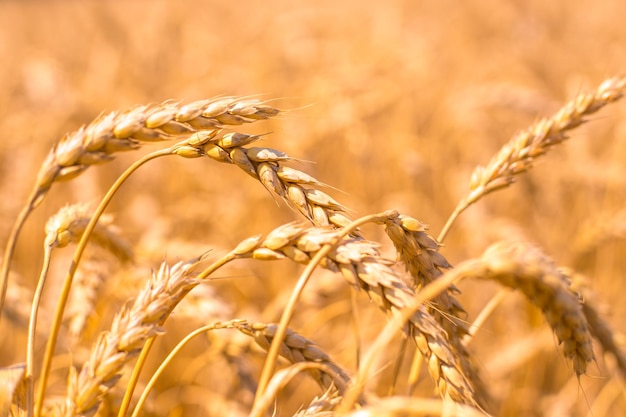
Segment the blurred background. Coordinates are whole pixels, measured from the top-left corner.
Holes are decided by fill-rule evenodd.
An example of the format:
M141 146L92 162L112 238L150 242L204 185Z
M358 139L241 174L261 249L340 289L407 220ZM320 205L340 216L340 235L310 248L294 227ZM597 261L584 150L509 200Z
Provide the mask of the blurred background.
M169 99L194 100L224 95L259 96L287 112L277 119L243 127L244 132L270 133L260 142L302 160L294 166L341 190L332 195L359 216L393 208L427 223L435 237L460 199L468 192L469 176L476 165L485 164L515 132L552 113L579 92L596 88L606 77L624 74L626 59L625 1L396 1L185 1L0 1L0 8L0 240L3 248L11 226L32 187L40 165L55 141L106 111ZM538 244L559 263L585 274L606 317L620 333L626 330L625 282L626 254L626 101L603 109L509 188L488 196L463 214L450 232L442 252L453 264L480 255L487 246L501 239L527 240ZM140 169L121 190L109 210L137 253L134 267L122 267L104 283L113 303L97 307L103 321L134 293L127 287L139 287L162 260L189 259L210 249L221 254L247 236L266 232L299 216L274 200L263 187L237 169L204 159L165 158ZM615 365L600 355L587 376L576 379L539 312L511 292L470 345L483 376L501 402L498 416L618 415L626 410L623 382L613 376ZM215 343L222 333L204 339L182 356L176 367L186 370L165 377L152 404L158 415L214 415L247 411L251 399L233 358L252 365L263 360L260 350L245 345L244 340ZM25 327L18 310L25 309L41 265L44 223L64 204L82 201L97 203L117 176L139 156L157 148L146 145L142 150L117 156L114 162L91 168L74 181L56 185L25 226L12 267L10 318L0 324L0 366L24 360ZM301 268L287 263L242 262L227 270L198 302L203 322L239 318L275 322ZM354 340L345 336L351 330L349 288L337 277L320 273L293 324L349 370L354 370ZM472 321L499 288L484 282L463 282L461 299ZM285 390L282 413L288 416L320 392L305 378ZM366 345L385 320L362 296L363 307L358 312ZM188 324L170 330L154 361L194 326ZM55 256L51 275L62 279L72 252ZM372 390L386 392L392 366L386 367L372 380ZM385 254L395 256L381 229L365 228L366 237L382 243ZM213 380L217 368L233 378L227 384ZM430 396L433 388L426 375L419 395ZM58 371L56 391L63 393L65 375ZM84 334L87 347L101 326ZM206 362L189 360L199 352L207 352ZM49 285L47 295L53 302L55 285Z

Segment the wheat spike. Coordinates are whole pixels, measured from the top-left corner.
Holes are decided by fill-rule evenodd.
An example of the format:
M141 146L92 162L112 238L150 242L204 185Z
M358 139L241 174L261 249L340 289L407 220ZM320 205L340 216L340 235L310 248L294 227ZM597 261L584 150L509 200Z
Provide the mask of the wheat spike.
M350 237L341 241L321 263L323 267L335 272L340 272L351 285L360 290L364 290L379 307L390 314L398 314L405 308L413 305L414 292L399 278L391 267L393 262L381 258L378 252L377 244L357 237ZM465 366L458 363L463 360L449 340L446 333L424 307L420 307L411 317L408 324L408 334L412 337L427 363L429 371L441 395L454 401L481 407L474 395L473 381L464 372ZM269 235L270 239L267 243L258 237L248 239L240 244L242 250L238 252L240 257L250 257L263 260L270 260L288 258L296 262L306 264L318 250L333 240L336 232L329 228L308 228L303 225L292 223L280 227Z
M258 135L248 135L241 133L231 133L198 146L198 152L220 162L234 164L261 183L266 189L280 198L315 224L321 226L332 225L336 227L343 227L351 221L345 213L346 208L326 193L316 188L324 184L305 173L285 166L284 162L291 159L288 155L275 149L259 147L244 148L243 144L248 144L260 138ZM306 185L312 186L307 189Z
M171 100L156 104L138 106L124 111L116 111L101 115L92 122L66 135L52 148L38 174L32 206L36 206L46 194L54 182L70 179L78 175L92 165L108 161L118 152L137 149L143 143L190 137L190 144L194 145L204 142L218 133L223 127L250 123L278 115L280 111L257 100L230 98L201 100L185 104Z
M486 166L476 168L471 177L470 184L470 194L467 198L467 206L482 196L496 190L507 186L513 182L514 176L524 172L531 168L535 159L544 154L551 148L567 139L567 132L577 127L586 121L588 116L594 113L606 105L620 99L626 86L626 78L615 78L606 79L594 93L582 93L568 103L550 118L543 119L513 137Z
M281 355L292 363L303 362L312 362L323 363L333 370L333 374L326 374L314 369L308 371L323 389L328 389L334 385L343 391L350 380L350 376L312 341L288 328L286 337L281 346ZM276 333L277 324L253 323L242 322L244 323L235 323L234 327L241 331L241 332L254 338L255 342L262 348L266 350L268 349Z
M109 331L101 333L92 349L88 360L84 363L79 373L72 367L68 380L68 392L62 407L64 416L93 416L96 412L103 396L118 381L122 367L137 355L148 338L162 333L161 325L172 309L188 291L197 284L192 276L194 268L199 260L194 260L185 263L180 262L170 267L164 262L158 271L141 291L133 303L125 306L115 317Z
M608 352L615 358L618 369L624 379L626 379L626 354L619 346L616 340L615 333L608 322L604 319L597 307L597 298L591 289L588 285L589 279L578 272L562 267L561 272L570 279L572 289L582 297L582 311L589 325L589 329L593 337L598 341L604 352Z
M577 375L584 374L588 363L595 359L588 322L585 317L579 297L570 287L569 279L557 268L554 262L534 246L527 244L500 242L489 247L480 259L465 262L447 273L456 275L460 278L475 278L493 280L507 287L519 290L533 304L540 308L563 348L565 357L572 360L574 369Z

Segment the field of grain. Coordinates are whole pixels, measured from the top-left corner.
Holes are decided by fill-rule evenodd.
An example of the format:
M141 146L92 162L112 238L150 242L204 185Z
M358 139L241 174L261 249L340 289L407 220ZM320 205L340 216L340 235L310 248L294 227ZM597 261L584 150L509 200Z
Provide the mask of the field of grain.
M0 249L9 272L0 325L0 417L7 415L288 416L380 415L607 416L626 414L626 279L626 100L620 98L626 88L626 3L618 0L565 2L351 1L79 1L3 0L0 4ZM76 245L103 196L132 164L146 159L115 191L73 272ZM28 325L37 288L42 289L35 329ZM10 238L16 219L29 212L13 249ZM70 290L62 321L56 316L65 290ZM168 361L180 341L206 325ZM144 364L137 382L130 377L137 362Z

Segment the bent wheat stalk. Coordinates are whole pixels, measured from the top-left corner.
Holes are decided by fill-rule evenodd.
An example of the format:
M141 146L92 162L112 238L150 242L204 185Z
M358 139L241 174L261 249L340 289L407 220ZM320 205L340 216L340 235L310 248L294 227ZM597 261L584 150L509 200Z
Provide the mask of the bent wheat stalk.
M497 190L507 187L514 182L514 177L530 169L533 165L535 159L546 153L554 146L566 140L568 131L577 127L588 120L588 116L596 112L603 107L622 98L626 84L626 78L615 77L606 80L592 93L581 93L551 117L543 119L534 124L527 129L515 135L490 161L487 165L477 167L472 174L469 187L470 193L460 201L439 235L438 241L442 242L447 235L454 221L464 210L484 196Z

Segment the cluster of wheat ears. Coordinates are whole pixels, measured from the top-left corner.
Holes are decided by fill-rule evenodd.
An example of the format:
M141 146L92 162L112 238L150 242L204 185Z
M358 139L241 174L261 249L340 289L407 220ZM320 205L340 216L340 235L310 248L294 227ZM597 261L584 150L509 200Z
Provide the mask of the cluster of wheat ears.
M534 244L497 242L480 256L452 267L440 250L451 227L464 210L490 193L511 185L516 176L530 169L536 159L567 138L567 134L602 107L621 98L626 85L626 78L609 78L592 93L581 93L557 112L515 135L488 163L473 170L467 196L461 200L437 238L431 236L422 222L393 210L352 219L344 206L324 191L326 185L291 165L292 158L278 149L251 146L260 136L232 130L280 115L285 112L255 98L222 97L183 104L175 101L135 107L126 111L103 114L94 121L64 136L50 151L41 168L32 191L7 240L0 276L2 309L13 284L8 276L21 228L58 181L70 181L91 166L112 160L117 152L135 150L149 143L177 142L139 158L115 182L95 209L82 204L64 207L46 223L44 260L28 318L28 333L25 362L0 369L0 416L82 415L140 415L157 378L179 349L203 331L230 328L250 337L267 352L249 416L269 415L276 406L277 393L298 374L305 373L320 385L321 391L296 415L496 415L498 399L489 393L490 385L481 379L479 363L466 347L477 329L494 307L491 303L473 323L457 298L456 282L469 279L490 280L517 291L540 309L577 377L584 376L598 353L593 343L614 358L620 373L626 378L626 355L620 351L612 331L591 302L579 273L558 266ZM174 263L163 262L145 282L145 286L118 311L108 329L102 331L81 363L70 363L65 370L67 384L62 395L47 395L49 379L60 333L71 334L76 345L99 296L99 283L107 277L105 252L124 261L132 256L131 248L104 210L121 186L140 167L157 158L171 155L187 158L204 158L235 165L260 183L277 199L300 213L305 219L282 225L266 235L251 235L221 257L209 258L206 254ZM157 338L164 338L164 323L194 287L211 280L222 266L241 259L294 262L305 266L281 312L280 323L259 323L240 318L208 324L192 332L180 342L143 387L142 396L134 396L142 369ZM332 360L322 347L289 326L316 267L324 268L344 278L356 293L360 291L389 316L388 324L359 358L356 372L349 372L345 366ZM369 390L366 383L376 368L379 356L400 335L403 343L414 343L416 351L408 383L414 386L423 362L441 399L393 395L382 397ZM75 244L74 254L51 319L38 315L53 250ZM381 226L397 251L397 260L388 259L381 254L380 244L367 239L361 229L367 223ZM103 400L120 384L124 384L113 410L103 410ZM35 338L47 341L42 359L35 351ZM100 249L81 263L88 242ZM277 372L279 356L290 362ZM93 278L80 280L86 269ZM63 349L72 352L71 341ZM71 291L81 296L69 298Z

